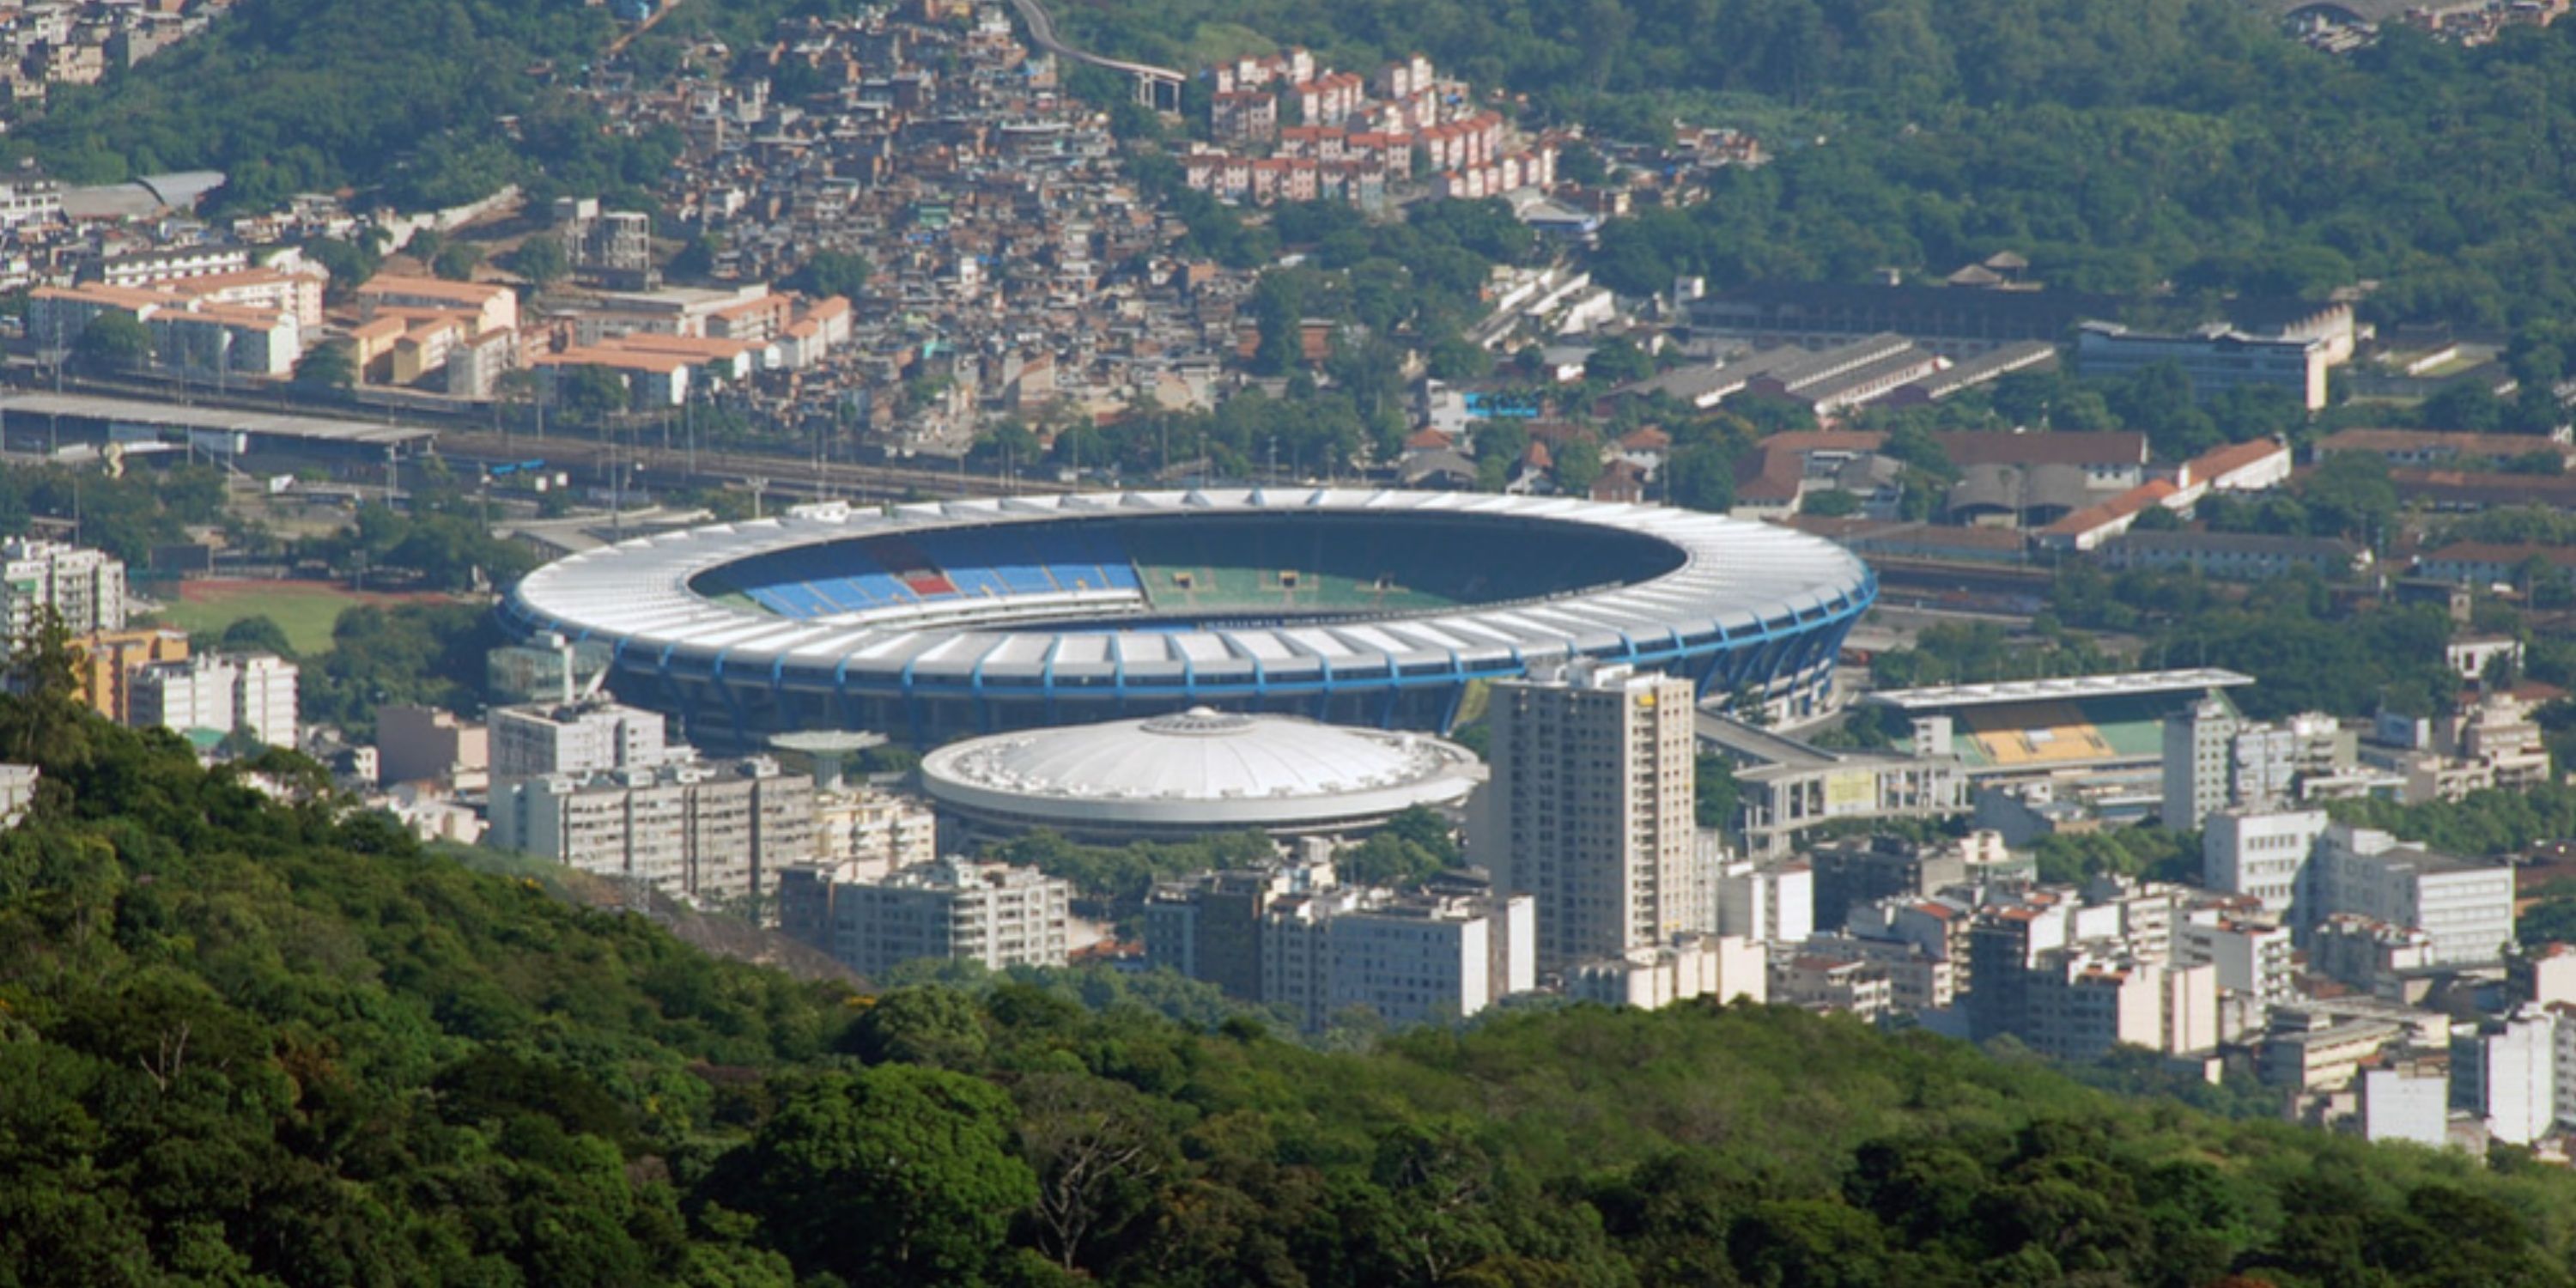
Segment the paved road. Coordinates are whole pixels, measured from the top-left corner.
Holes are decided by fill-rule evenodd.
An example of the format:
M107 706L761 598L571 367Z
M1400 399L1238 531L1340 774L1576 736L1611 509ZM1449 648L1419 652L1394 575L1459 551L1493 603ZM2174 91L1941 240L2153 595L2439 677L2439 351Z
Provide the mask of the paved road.
M1188 79L1185 74L1174 69L1105 57L1065 45L1056 34L1051 17L1037 0L1012 0L1013 6L1029 29L1034 43L1051 54L1130 75L1139 75L1178 82Z
M633 41L662 20L682 0L669 0L656 8L635 26L619 36L606 49L602 58L604 62L617 56Z
M953 469L829 462L818 471L812 459L701 448L693 456L684 447L620 443L617 454L647 474L677 481L684 476L699 482L747 486L756 479L778 493L812 493L821 490L850 499L887 500L1068 492L1075 490L1050 478L1015 477L1007 482L991 475L961 474ZM437 447L442 458L474 462L505 462L541 459L576 472L599 465L609 449L596 439L452 431L441 434Z

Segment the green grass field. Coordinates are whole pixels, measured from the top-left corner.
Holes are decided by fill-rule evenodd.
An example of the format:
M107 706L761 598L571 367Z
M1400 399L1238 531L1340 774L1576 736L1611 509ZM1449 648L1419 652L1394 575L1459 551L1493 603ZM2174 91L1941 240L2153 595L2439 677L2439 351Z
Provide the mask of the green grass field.
M173 601L153 615L159 624L200 638L218 635L235 621L263 615L276 622L300 656L313 656L331 649L333 625L343 610L366 602L382 602L384 597L360 595L338 588L312 583L211 583L209 592Z

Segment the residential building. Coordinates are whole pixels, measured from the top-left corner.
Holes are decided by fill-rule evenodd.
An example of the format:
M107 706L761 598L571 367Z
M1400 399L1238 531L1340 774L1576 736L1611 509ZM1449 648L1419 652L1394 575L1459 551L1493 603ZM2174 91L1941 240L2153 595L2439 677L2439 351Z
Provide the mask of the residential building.
M132 688L134 675L147 665L185 660L189 655L189 638L184 632L149 628L125 630L93 631L75 640L83 658L79 670L81 700L100 714L120 724L132 724Z
M2045 951L2028 972L2026 1013L2019 1033L2035 1050L2067 1060L2096 1060L2120 1046L2138 1046L2172 1055L2212 1050L2219 1044L2215 967L2201 966L2170 969L2127 956L2114 945L2093 943Z
M782 930L819 947L861 975L877 976L905 962L925 959L974 961L996 970L1019 965L1061 967L1068 959L1071 886L1032 869L952 857L900 871L878 882L826 882L819 899L800 898L792 917L782 894Z
M161 727L184 733L198 731L221 737L244 729L265 745L292 749L298 744L298 666L271 653L195 654L183 660L146 665L135 673L129 700L131 722L138 727Z
M2499 659L2518 668L2524 659L2524 646L2517 636L2499 633L2462 634L2446 643L2444 657L2446 664L2464 680L2480 681Z
M660 713L603 701L547 705L541 704L495 708L488 715L491 774L496 785L517 779L553 775L580 775L627 768L652 768L670 758L676 749L665 743L665 720Z
M414 704L388 704L377 709L378 780L385 783L429 782L463 786L487 782L491 762L489 728L464 720L451 711Z
M2374 1062L2389 1046L2405 1039L2407 1026L2392 1020L2368 1016L2339 1015L2317 1008L2274 1008L2258 1048L2257 1066L2260 1079L2269 1085L2321 1092L2349 1085L2366 1063Z
M1959 967L1964 964L1926 950L1921 944L1904 940L1853 935L1818 934L1797 945L1797 957L1861 963L1877 968L1887 977L1892 1009L1917 1014L1944 1010L1952 1006L1959 992Z
M1771 1003L1818 1011L1846 1012L1864 1020L1875 1020L1889 1013L1894 1004L1894 987L1886 968L1866 961L1807 954L1794 954L1774 964L1769 985Z
M2447 1059L2424 1058L2394 1061L2386 1065L2362 1069L2354 1083L2360 1134L2370 1142L2403 1141L2437 1149L2448 1146L2450 1083Z
M1726 1003L1742 1000L1760 1004L1768 999L1768 959L1761 945L1739 936L1698 935L1679 937L1670 944L1634 949L1617 958L1580 964L1564 973L1567 996L1606 1005L1652 1009L1703 997Z
M2354 763L2358 739L2345 733L2334 718L2311 712L2277 723L2248 722L2223 698L2212 694L2164 722L2163 821L2174 830L2198 830L2209 815L2225 809L2275 809L2301 799L2306 780L2331 777Z
M249 247L200 243L163 247L104 257L82 266L77 278L84 283L94 282L112 288L135 288L251 270Z
M1891 835L1876 835L1816 847L1804 860L1813 869L1815 922L1826 931L1841 930L1854 907L1884 900L1928 896L1969 879L1969 860L1958 845L1924 845Z
M1534 896L1538 918L1537 967L1545 973L1708 929L1707 878L1694 833L1694 688L1688 679L1583 662L1544 677L1497 683L1491 700L1492 794L1499 887Z
M2110 937L2116 930L2117 912L2105 912L2086 924L2059 891L2027 889L1989 899L1975 909L1968 935L1969 984L1966 1009L1970 1032L1978 1039L2022 1031L2028 1025L2032 981L2045 955L2086 939Z
M1329 858L1308 858L1296 861L1278 861L1257 868L1207 873L1187 881L1159 884L1147 899L1142 920L1148 966L1171 969L1190 978L1212 983L1236 1000L1257 1003L1264 999L1263 926L1272 902L1292 896L1319 893L1338 887Z
M468 320L467 333L519 329L518 296L511 287L494 283L453 282L441 279L379 274L356 288L353 294L364 319L371 320L390 314L461 314Z
M2287 1003L2294 995L2293 936L2286 926L2232 915L2221 907L2193 909L2178 928L2176 960L2185 966L2208 965L2214 969L2217 988L2250 996L2265 1006Z
M191 293L193 282L179 282L150 287L87 285L68 287L41 286L29 293L27 320L30 335L69 345L98 317L116 313L142 324L151 339L153 359L168 368L220 378L229 373L272 377L288 374L303 351L305 335L291 288L275 291L212 288L203 296ZM247 305L221 302L234 293L255 300Z
M2266 914L2288 925L2302 925L2324 915L2318 908L2319 894L2309 880L2309 861L2315 846L2331 822L2323 809L2267 812L2229 811L2210 814L2204 821L2202 885L2219 892L2256 898Z
M7 640L0 640L0 655L4 655L35 629L41 609L50 609L62 627L75 637L97 631L121 631L126 625L125 568L123 562L98 550L32 538L15 538L0 544L0 608L5 608Z
M2576 1005L2576 945L2554 942L2527 946L2508 958L2508 995L2514 1002L2535 1004L2545 1007L2563 1004ZM2570 1079L2570 1091L2576 1093L2576 1079ZM2567 1115L2569 1121L2576 1122L2576 1114Z
M2527 1146L2546 1136L2557 1116L2557 1023L2546 1013L2524 1009L2511 1016L2459 1027L2451 1039L2452 1074L2451 1085L2452 1106L2483 1117L2494 1141Z
M300 702L300 667L269 652L226 656L239 672L234 685L235 728L246 729L263 744L284 749L298 746Z
M862 874L881 875L935 861L937 814L920 799L899 793L844 786L817 792L816 847L818 861L855 863Z
M2440 970L2431 934L2421 929L2354 913L2339 913L2326 917L2309 931L2306 944L2310 972L2369 994L2410 1002L2420 1000L2431 975Z
M757 756L733 762L648 765L494 779L490 810L492 845L544 857L587 872L631 879L671 895L710 905L770 895L775 872L813 859L813 790L809 778L782 773L776 761Z
M1466 1019L1507 995L1535 987L1533 900L1526 894L1499 895L1482 888L1446 888L1436 882L1419 891L1400 892L1371 887L1340 887L1279 898L1265 911L1259 932L1264 1002L1287 1007L1309 1030L1320 1030L1344 1013L1362 1009L1393 1025Z
M62 189L60 183L29 165L22 165L18 170L0 181L0 228L14 230L29 225L59 223L62 218Z
M2325 830L2316 847L2320 901L2329 912L2352 913L2427 932L2432 937L2434 965L2495 963L2514 941L2514 875L2508 865L2464 860L2401 842L2383 832L2336 823Z
M1813 870L1805 860L1736 860L1723 863L1716 872L1714 922L1718 934L1745 938L1763 945L1792 945L1804 942L1815 933L1816 900Z

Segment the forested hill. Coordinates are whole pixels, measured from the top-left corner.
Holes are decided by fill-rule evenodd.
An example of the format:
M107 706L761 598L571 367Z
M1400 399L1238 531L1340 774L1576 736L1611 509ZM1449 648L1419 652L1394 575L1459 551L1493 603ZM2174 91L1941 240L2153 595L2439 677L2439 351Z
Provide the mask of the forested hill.
M291 194L353 186L377 191L408 209L434 208L474 200L512 181L568 191L625 194L648 188L677 153L677 140L660 134L614 139L596 115L571 104L555 87L576 81L616 32L604 8L561 0L242 0L204 32L95 88L59 87L47 112L14 134L52 170L71 182L110 182L163 170L209 168L231 176L224 204L245 211L277 208Z
M2166 1102L2123 1102L1954 1044L1781 1011L1692 1007L1653 1015L1588 1009L1512 1015L1465 1033L1419 1032L1362 1055L1317 1053L1238 1020L1200 1031L1133 1010L1086 1011L1055 985L858 995L696 955L643 920L587 911L426 856L379 819L271 802L230 773L201 773L178 741L108 727L44 695L0 701L0 758L41 762L48 786L32 818L0 839L0 1284L958 1285L1381 1285L2568 1284L2576 1183L2560 1172L2371 1146L2283 1125L2219 1122Z
M1277 43L1304 43L1353 68L1418 49L1452 72L1525 98L1530 121L1585 121L1614 139L1648 140L1674 121L1751 128L1780 156L1772 166L1725 175L1694 211L1651 210L1608 226L1598 273L1625 291L1661 290L1678 270L1740 280L1865 280L1883 268L1938 275L2006 248L2031 257L2034 275L2063 287L2130 293L2169 283L2185 292L2320 293L2368 279L2380 282L2370 308L2390 319L2442 317L2467 326L2576 314L2576 24L2510 30L2494 46L2454 49L2389 23L2376 47L2345 58L2302 49L2241 0L1057 0L1069 35L1120 52L1181 65Z
M1939 274L2004 248L2026 253L2042 280L2086 290L2318 294L2369 279L2376 316L2490 325L2576 315L2576 26L2510 29L2491 47L2453 49L2391 24L2376 47L2345 58L2301 49L2240 0L1055 0L1063 28L1076 40L1177 65L1297 41L1365 71L1377 57L1420 50L1479 85L1507 89L1530 124L1583 121L1611 139L1650 140L1674 121L1750 127L1780 154L1775 165L1723 175L1704 204L1612 223L1597 271L1622 290L1660 290L1677 271L1737 280L1863 280L1883 269ZM227 206L262 209L294 192L356 185L413 208L467 201L512 180L554 192L644 199L680 145L669 129L619 138L573 94L615 32L602 9L560 0L244 0L206 33L93 89L71 88L13 136L70 179L96 182L165 168L216 167L233 175ZM718 35L739 52L766 39L781 15L852 13L850 0L688 0L625 55L643 78L666 75L692 35Z

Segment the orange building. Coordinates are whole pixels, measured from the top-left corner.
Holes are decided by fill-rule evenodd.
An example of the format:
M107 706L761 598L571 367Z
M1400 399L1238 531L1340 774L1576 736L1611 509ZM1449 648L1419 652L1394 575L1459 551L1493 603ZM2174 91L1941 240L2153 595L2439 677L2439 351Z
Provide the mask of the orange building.
M156 663L186 660L189 656L189 639L183 632L147 628L89 633L75 641L84 656L79 674L82 702L121 725L130 723L132 678L145 666Z

